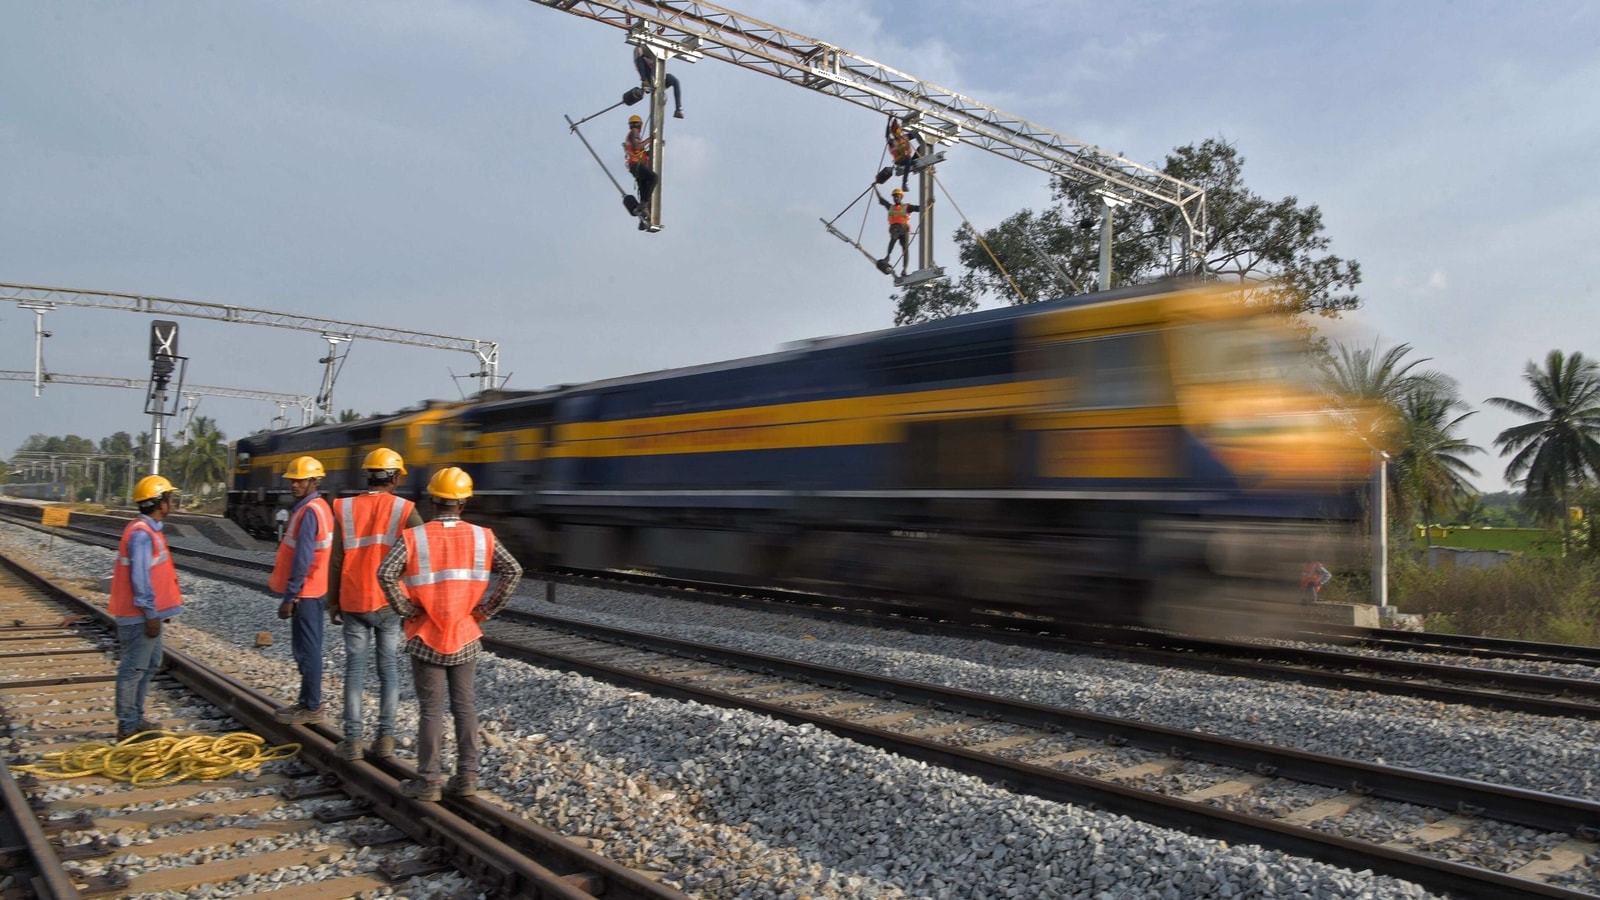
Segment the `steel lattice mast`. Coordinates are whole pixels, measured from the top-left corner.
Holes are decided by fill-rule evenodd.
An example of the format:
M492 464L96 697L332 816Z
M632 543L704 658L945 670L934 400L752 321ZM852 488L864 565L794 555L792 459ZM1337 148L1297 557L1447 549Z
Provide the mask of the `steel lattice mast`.
M1067 136L843 49L706 2L652 2L648 0L530 0L538 4L625 29L638 20L684 34L684 44L703 54L877 111L899 115L921 114L920 127L947 140L965 142L1072 182L1096 189L1112 205L1134 204L1181 217L1184 227L1176 230L1184 240L1181 268L1187 269L1201 261L1206 230L1205 189Z

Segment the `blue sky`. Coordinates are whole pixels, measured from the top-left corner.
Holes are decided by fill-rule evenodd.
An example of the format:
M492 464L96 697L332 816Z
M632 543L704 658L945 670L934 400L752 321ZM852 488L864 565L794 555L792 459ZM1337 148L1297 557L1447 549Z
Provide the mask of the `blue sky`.
M169 0L135 3L6 3L0 21L0 281L153 294L497 340L511 387L529 388L764 353L790 341L889 326L889 281L820 226L859 193L880 161L881 119L870 111L714 60L672 67L684 82L687 119L669 121L663 232L638 234L602 173L563 123L610 105L634 79L622 31L520 0L227 3ZM1526 399L1521 369L1553 348L1599 357L1600 190L1589 170L1600 150L1600 5L1586 0L1538 2L953 2L751 0L737 11L858 53L1115 153L1156 165L1172 147L1218 136L1239 146L1253 191L1321 206L1333 252L1362 263L1364 309L1336 324L1341 339L1411 344L1479 407L1489 395ZM193 383L299 393L317 391L326 344L315 334L179 319ZM356 341L335 390L335 407L374 413L460 392L450 376L474 370L470 355ZM92 436L149 429L139 392L52 385L39 400L26 382L0 382L0 454L35 432ZM149 316L63 308L47 315L46 364L61 373L143 377ZM1043 174L970 147L955 148L939 177L977 227L1049 201ZM0 369L32 369L32 315L0 303ZM276 406L208 397L199 406L232 437L268 425ZM1492 437L1517 420L1484 408L1463 432L1489 452L1474 458L1485 490L1503 487ZM619 180L622 108L584 128ZM941 209L939 262L954 269L952 210ZM877 252L884 226L874 215L862 243ZM862 225L858 206L839 225L853 235Z

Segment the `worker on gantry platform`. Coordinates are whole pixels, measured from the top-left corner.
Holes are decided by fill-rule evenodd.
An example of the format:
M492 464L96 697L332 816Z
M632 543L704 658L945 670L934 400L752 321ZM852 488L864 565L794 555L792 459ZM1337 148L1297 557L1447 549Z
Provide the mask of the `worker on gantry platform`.
M893 162L893 171L902 177L902 190L907 189L909 177L913 162L922 150L923 142L919 136L917 140L918 145L914 150L911 136L907 134L900 119L890 114L886 127L885 140ZM880 174L879 184L885 179Z
M874 185L873 192L879 202L888 212L889 242L885 257L877 261L879 269L886 274L892 274L892 265L890 261L895 246L898 242L902 250L901 276L906 277L909 260L909 222L911 213L920 213L924 207L904 202L904 191L898 187L891 192L892 202L885 200Z
M650 217L651 201L657 181L656 174L651 166L650 141L642 132L642 118L633 114L628 120L629 130L623 144L626 167L635 179L639 194L637 205L640 231L650 228Z
M633 51L633 62L640 77L643 89L647 92L654 86L656 58L652 49L643 44L636 44ZM675 109L673 116L680 119L684 117L681 93L681 85L677 77L670 72L665 74L664 83L673 93Z

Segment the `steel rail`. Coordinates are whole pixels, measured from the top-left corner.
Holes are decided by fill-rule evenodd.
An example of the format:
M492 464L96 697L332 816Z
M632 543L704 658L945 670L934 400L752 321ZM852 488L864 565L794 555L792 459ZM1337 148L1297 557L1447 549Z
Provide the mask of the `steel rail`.
M687 895L654 881L607 858L575 846L561 836L514 816L489 814L490 805L474 800L427 803L404 797L398 792L397 779L416 776L413 768L391 760L382 770L368 763L341 759L335 749L336 736L329 728L279 724L273 715L278 704L261 692L177 649L163 650L164 669L184 685L248 727L261 733L291 732L302 746L301 756L326 773L337 773L340 789L370 806L373 812L420 844L444 849L450 856L452 865L488 886L493 896L547 898L551 900L590 900L597 895L613 900L688 900ZM0 563L52 596L80 608L102 625L114 627L114 619L104 610L66 590L26 564L0 555ZM545 862L564 863L565 873L554 872ZM473 817L491 827L480 827Z
M1594 895L1339 836L1088 777L1080 776L707 688L696 688L677 681L485 636L485 645L497 654L544 666L553 666L659 696L754 712L797 725L811 725L855 742L978 777L1006 789L1061 803L1091 804L1109 812L1216 840L1246 842L1356 870L1369 869L1437 889L1474 897L1548 897L1593 900ZM837 671L847 682L861 673ZM637 642L652 643L648 636L632 635ZM831 687L833 682L825 678L818 683ZM707 656L712 662L720 648ZM575 623L562 622L563 630Z

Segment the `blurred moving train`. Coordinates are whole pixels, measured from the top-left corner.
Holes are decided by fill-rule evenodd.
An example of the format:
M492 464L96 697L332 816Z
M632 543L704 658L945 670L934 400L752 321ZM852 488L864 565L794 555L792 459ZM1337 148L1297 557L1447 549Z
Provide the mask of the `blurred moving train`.
M274 510L293 501L281 473L296 455L316 455L329 471L322 491L331 498L361 490L363 455L381 445L400 451L411 470L400 491L417 499L434 468L463 466L477 483L469 517L492 526L525 566L646 571L727 583L894 596L933 607L973 606L1179 628L1201 625L1227 610L1254 614L1296 602L1299 568L1311 554L1325 555L1361 514L1356 496L1368 477L1370 452L1327 412L1301 341L1276 317L1246 303L1237 290L1169 286L1134 288L976 313L860 335L814 340L759 357L527 392L492 392L464 402L434 402L391 415L254 435L237 442L227 515L258 536L272 536Z
M62 482L53 482L25 483L12 483L0 484L0 496L14 497L24 499L64 501L68 499L67 492L67 486Z

